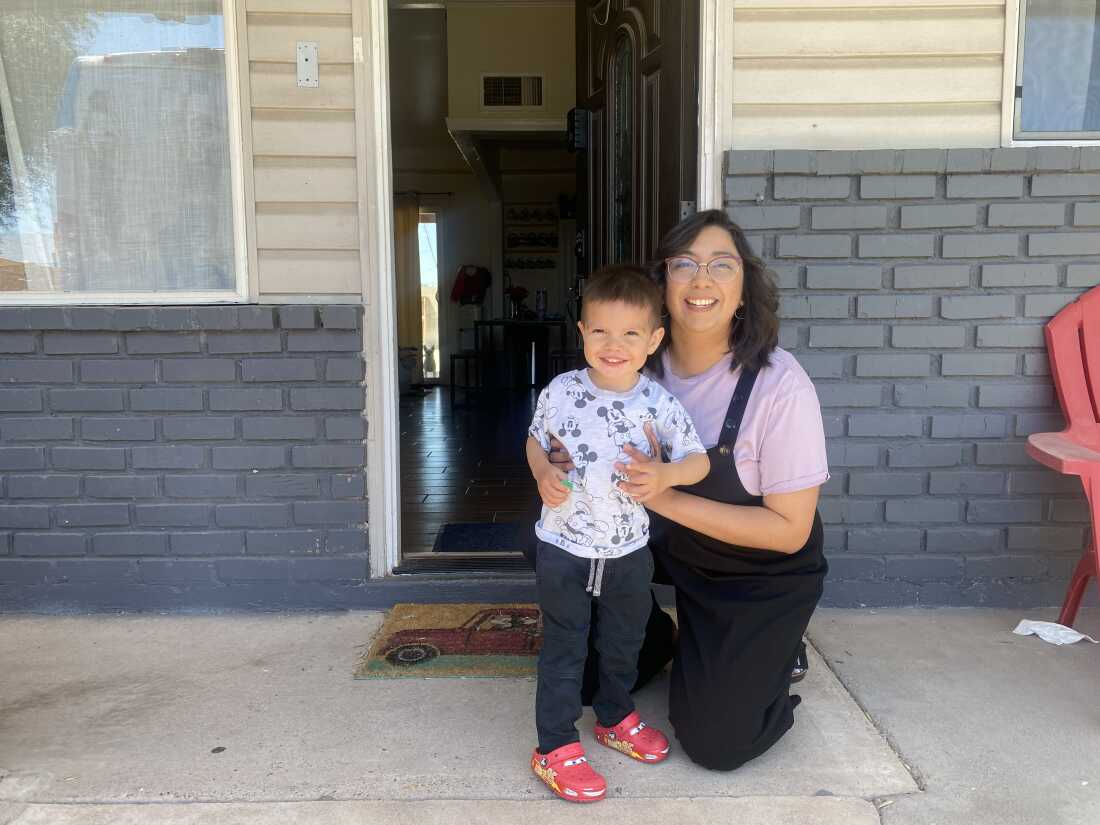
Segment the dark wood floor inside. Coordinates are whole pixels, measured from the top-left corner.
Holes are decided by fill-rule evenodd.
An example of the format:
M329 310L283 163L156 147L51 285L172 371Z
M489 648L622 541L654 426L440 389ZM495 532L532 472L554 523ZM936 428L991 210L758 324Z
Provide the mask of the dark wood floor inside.
M439 529L448 522L485 522L530 521L538 494L524 457L525 434L537 399L535 391L500 390L467 397L461 390L453 405L449 388L435 387L420 395L402 395L400 401L403 557L431 552Z

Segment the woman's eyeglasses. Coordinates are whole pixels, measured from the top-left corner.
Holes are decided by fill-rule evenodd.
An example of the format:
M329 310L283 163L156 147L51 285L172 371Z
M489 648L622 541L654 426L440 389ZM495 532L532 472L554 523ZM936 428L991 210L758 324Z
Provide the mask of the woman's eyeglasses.
M666 272L669 279L678 282L689 282L694 279L700 269L705 269L713 280L717 282L728 282L736 278L742 270L742 260L732 256L722 256L705 263L700 263L691 258L681 256L665 259Z

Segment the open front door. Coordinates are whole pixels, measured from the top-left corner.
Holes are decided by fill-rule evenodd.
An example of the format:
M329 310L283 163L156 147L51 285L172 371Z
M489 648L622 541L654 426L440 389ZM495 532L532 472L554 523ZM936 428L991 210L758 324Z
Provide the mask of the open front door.
M619 262L643 263L652 258L659 238L680 219L683 211L693 211L697 187L697 156L699 0L577 0L577 108L588 112L587 144L578 157L578 227L584 231L581 272L588 273L605 264Z

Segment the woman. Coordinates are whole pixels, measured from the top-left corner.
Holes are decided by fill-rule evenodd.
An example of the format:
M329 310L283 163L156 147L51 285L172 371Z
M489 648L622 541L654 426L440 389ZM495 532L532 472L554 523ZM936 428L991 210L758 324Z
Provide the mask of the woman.
M675 589L679 632L672 651L673 633L655 612L639 667L642 680L674 655L670 686L670 718L682 748L696 762L711 769L732 770L766 751L791 727L799 697L788 694L804 631L822 592L826 570L821 522L816 509L820 485L828 479L820 406L812 383L792 355L778 348L777 292L762 260L754 255L742 231L719 209L687 217L662 239L654 274L664 289L667 312L665 341L649 363L650 373L677 397L691 415L711 458L711 474L693 487L671 489L646 504L655 517L653 555ZM622 488L631 492L630 476L652 459L628 446L630 461L620 467L628 478Z

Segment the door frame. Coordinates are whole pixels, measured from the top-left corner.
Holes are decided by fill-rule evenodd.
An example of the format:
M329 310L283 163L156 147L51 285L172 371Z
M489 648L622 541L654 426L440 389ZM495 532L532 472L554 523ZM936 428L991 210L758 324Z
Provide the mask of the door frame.
M369 571L372 579L391 575L401 556L399 432L393 230L393 170L390 137L388 49L388 0L352 0L353 55L360 255L364 317L363 356L366 364L367 464ZM733 0L700 0L700 22L698 81L699 115L697 209L722 208L723 153L732 146L733 106L732 84Z

